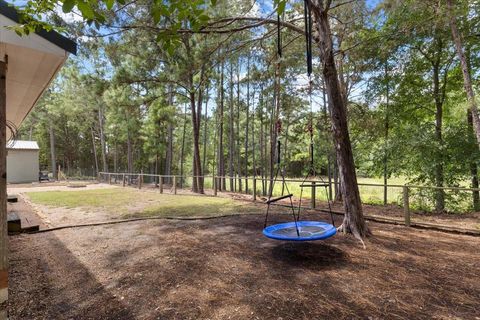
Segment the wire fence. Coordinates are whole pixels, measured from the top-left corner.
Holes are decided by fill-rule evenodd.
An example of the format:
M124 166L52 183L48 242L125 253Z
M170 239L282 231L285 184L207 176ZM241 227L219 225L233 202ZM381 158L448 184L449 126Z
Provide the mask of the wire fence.
M480 189L459 187L440 187L413 185L389 185L369 183L359 183L360 196L364 205L370 206L378 211L387 206L390 214L403 217L407 226L410 222L411 213L430 213L438 211L438 197L441 196L443 204L441 208L442 212L455 213L462 213L478 211L479 205L479 195ZM120 184L124 186L133 186L139 188L156 188L161 192L169 192L176 195L180 190L192 188L193 179L203 179L204 188L206 193L215 196L219 193L226 192L249 195L253 201L267 197L273 180L265 177L233 177L205 176L197 177L193 176L161 175L138 173L112 173L100 172L97 180L112 184ZM339 185L325 178L308 180L309 188L302 188L303 179L285 179L284 185L278 180L273 186L272 197L280 196L290 192L297 199L301 197L310 208L325 205L328 198L339 200L335 193Z

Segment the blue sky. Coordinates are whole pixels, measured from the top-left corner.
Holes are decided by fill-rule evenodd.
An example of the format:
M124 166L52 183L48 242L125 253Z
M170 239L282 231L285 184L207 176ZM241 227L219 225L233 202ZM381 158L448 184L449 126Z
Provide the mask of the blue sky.
M261 15L265 15L270 13L274 10L273 7L273 0L255 0L258 6L258 10ZM71 15L66 15L61 12L61 8L59 6L58 13L68 22L79 19L79 16ZM383 0L356 0L359 1L365 1L369 8L373 8L379 4ZM321 98L318 92L315 92L314 103L314 109L318 110L321 106L320 98ZM300 74L298 80L298 84L305 87L308 82L305 74ZM25 4L27 0L7 0L7 2L12 3L17 6L21 6ZM82 66L87 69L91 69L92 65L90 61L82 59L84 61L79 61ZM209 109L215 107L215 102L211 101ZM246 70L242 70L242 77L246 75ZM242 89L242 95L247 95L243 91ZM343 0L336 0L337 2L341 2ZM90 72L93 70L89 70Z

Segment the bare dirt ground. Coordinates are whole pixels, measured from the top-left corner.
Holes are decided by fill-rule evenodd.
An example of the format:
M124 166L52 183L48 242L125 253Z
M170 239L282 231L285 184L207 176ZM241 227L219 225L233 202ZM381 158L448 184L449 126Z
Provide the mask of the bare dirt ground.
M460 214L438 213L428 213L411 211L411 221L416 222L433 224L442 227L451 227L463 229L476 230L480 231L480 212L475 212ZM385 206L379 205L373 205L363 204L363 211L366 216L384 218L400 222L404 222L404 215L403 208L395 205L389 205ZM235 199L244 200L242 201L250 200L253 196L244 194L232 193L222 193L223 196L229 196ZM334 212L344 212L343 203L334 202L331 207ZM326 202L316 201L317 206L316 209L321 210L328 210L328 205ZM302 206L310 207L310 200L303 201ZM300 201L296 198L292 200L296 208ZM282 205L289 205L288 201L282 201ZM267 199L264 197L259 197L260 201L262 198Z
M53 211L50 207L29 203L37 209L37 213L43 218L46 225L59 225L79 223L86 223L102 221L117 218L108 213L100 210L90 211L75 209L55 208ZM480 212L476 212L460 214L455 214L441 213L443 214L416 212L412 210L411 215L412 222L428 223L440 226L480 231ZM8 190L9 194L22 194L26 192L57 191L78 191L111 188L121 188L121 185L111 185L103 183L86 182L86 187L76 188L69 187L65 181L61 183L51 183L16 185L9 185ZM401 222L403 222L404 218L403 208L398 206L392 205L385 206L377 205L363 205L364 212L367 216L385 218ZM218 192L218 197L228 197L242 201L251 201L253 196L239 193L223 192ZM145 184L142 191L149 192L158 192L158 187L156 191L153 185ZM182 195L194 195L189 189L177 189L177 194ZM333 211L343 212L343 207L342 203L335 203L332 207ZM317 201L317 209L321 209L325 210L329 208L325 202ZM171 186L165 185L163 192L173 194L173 190ZM206 190L206 195L213 196L212 190ZM310 205L308 199L304 203L305 207ZM262 206L261 199L259 195L258 200L259 205ZM294 199L295 205L298 205L298 199ZM81 182L69 182L70 185ZM75 220L69 220L74 218L78 218Z
M89 182L85 182L77 181L78 182L64 183L50 183L42 182L44 183L26 184L12 184L7 186L7 192L10 194L15 194L29 192L35 192L58 191L77 191L98 189L111 188L116 188L117 186L112 185Z
M10 290L9 311L11 319L373 319L480 319L480 238L413 229L398 226L370 223L374 236L368 240L365 251L353 237L339 235L322 242L292 244L265 239L261 233L263 222L262 216L248 215L209 220L187 221L155 220L70 229L10 237ZM311 219L326 219L325 215L314 214Z
M110 214L101 210L89 211L78 209L68 209L60 208L52 211L49 207L30 203L36 208L39 215L43 215L45 223L50 226L62 224L85 223L96 222L116 218ZM442 213L442 214L418 212L412 211L411 216L412 222L428 223L442 227L449 227L480 231L480 212L475 212L460 214L454 214ZM18 185L10 185L7 191L11 194L22 194L26 192L57 191L75 191L99 189L112 188L119 188L122 186L118 184L111 185L103 183L87 182L86 187L78 188L69 187L67 183L64 182L60 183L50 183ZM403 222L404 218L403 208L395 205L382 206L380 205L367 205L363 205L364 212L367 216L391 219L399 222ZM227 197L242 201L251 201L253 196L239 193L223 192L219 192L217 196L222 197ZM142 191L149 192L159 192L155 188L153 184L145 184ZM333 203L332 210L339 212L343 212L343 205L340 203ZM189 189L177 189L177 194L182 195L194 195ZM325 210L329 208L325 202L317 201L317 209L321 209ZM164 193L168 193L173 194L172 186L164 185ZM76 217L78 221L71 221L65 216ZM213 196L212 190L206 190L206 195ZM294 198L294 203L298 206L298 199ZM309 201L305 200L304 205L309 206ZM263 198L259 196L259 205L262 205L261 200ZM77 182L69 182L70 186Z

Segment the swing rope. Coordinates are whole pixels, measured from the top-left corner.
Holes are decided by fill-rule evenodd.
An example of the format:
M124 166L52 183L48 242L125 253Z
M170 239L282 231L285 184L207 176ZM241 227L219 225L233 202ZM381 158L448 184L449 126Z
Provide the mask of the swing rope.
M275 128L276 148L277 155L276 160L276 167L274 179L270 181L269 194L268 193L267 208L264 224L264 228L267 227L269 213L271 204L282 199L289 198L290 202L290 206L295 224L295 229L298 237L300 237L300 233L298 228L295 209L292 197L285 179L285 172L281 167L281 144L280 137L282 129L280 117L280 86L281 82L280 77L280 67L282 56L281 20L279 13L277 16L277 58L278 60L276 65L275 80L275 94L276 94L274 115L275 119ZM288 195L286 197L282 192L282 196L275 199L272 199L274 187L278 179L279 172L282 180L282 190L286 190ZM275 145L275 144L272 144L272 150Z
M312 90L313 84L311 75L313 70L312 65L312 16L310 8L310 0L304 0L304 17L306 40L306 54L307 64L308 86L309 104L310 108L309 121L307 126L307 130L309 134L310 140L309 156L310 160L308 171L301 184L300 196L296 220L300 220L300 213L302 208L303 190L309 177L317 178L316 173L314 159L314 127L313 120L314 116L313 111L313 107ZM331 201L327 185L320 175L320 180L325 189L330 217L333 226L335 226L331 205ZM314 187L313 182L311 187Z
M327 233L324 226L320 227L317 224L329 225L322 222L299 221L303 194L303 188L307 186L306 183L310 176L315 178L316 174L314 160L314 135L312 86L312 17L310 7L310 0L304 0L304 16L306 40L306 48L307 70L309 85L308 90L310 109L310 118L307 127L310 138L310 145L309 149L310 157L310 161L308 171L301 185L300 197L298 211L296 212L292 197L285 179L285 171L282 167L281 158L281 143L280 139L281 131L280 108L280 87L281 83L280 74L280 68L282 56L281 21L280 15L277 15L277 60L275 76L275 107L273 115L275 122L274 138L276 143L272 143L272 154L276 145L276 168L274 176L270 181L270 185L267 203L267 208L264 225L264 234L269 237L281 240L292 240L303 241L323 239L334 235L336 231L331 206L331 202L327 187L322 177L320 177L322 184L325 188L332 225ZM289 197L294 223L283 224L272 226L267 228L268 218L271 204ZM299 225L304 228L313 224L320 229L323 236L313 235L305 236L305 232L302 228L302 237L300 234ZM282 195L276 198L272 198L275 184L280 173L282 181ZM288 228L294 229L298 238L294 239L289 235L278 236L273 233L283 228L288 234ZM315 182L312 182L311 188L315 188ZM284 196L284 188L288 193Z

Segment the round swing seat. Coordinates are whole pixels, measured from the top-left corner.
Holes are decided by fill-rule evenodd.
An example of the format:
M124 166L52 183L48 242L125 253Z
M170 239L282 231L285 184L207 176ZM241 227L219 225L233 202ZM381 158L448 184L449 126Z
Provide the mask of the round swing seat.
M313 241L326 239L336 234L336 228L332 225L324 222L314 221L297 221L297 223L293 222L284 223L272 225L264 228L263 233L266 237L277 240L290 241ZM297 232L297 227L298 229L298 235Z

